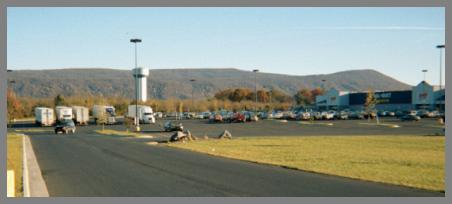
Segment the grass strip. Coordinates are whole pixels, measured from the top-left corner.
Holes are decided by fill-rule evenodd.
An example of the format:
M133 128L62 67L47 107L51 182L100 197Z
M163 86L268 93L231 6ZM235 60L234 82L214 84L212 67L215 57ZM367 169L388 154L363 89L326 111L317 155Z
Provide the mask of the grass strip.
M123 131L107 129L103 129L105 130L95 130L96 133L101 134L108 135L121 136L138 137L151 137L153 136L147 135L146 135L139 133L128 131Z
M15 196L18 197L23 197L22 169L23 165L22 166L23 157L22 136L15 133L8 132L7 135L7 170L13 170L15 174Z
M302 170L340 176L371 181L379 182L444 192L445 186L445 137L409 136L286 136L273 137L241 137L230 140L201 140L185 143L170 143L169 146L230 158L282 166Z
M370 125L381 126L385 126L393 128L399 128L400 126L396 124L392 124L380 123L376 124L378 123L360 123L358 124L365 125Z

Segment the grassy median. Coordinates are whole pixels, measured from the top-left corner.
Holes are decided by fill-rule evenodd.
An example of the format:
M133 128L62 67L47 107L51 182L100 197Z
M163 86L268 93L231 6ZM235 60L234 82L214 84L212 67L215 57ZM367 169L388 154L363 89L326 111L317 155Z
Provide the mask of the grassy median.
M281 166L303 170L360 179L439 191L445 191L445 137L409 136L298 136L279 137L242 137L229 140L202 140L186 143L171 143L169 146L192 150L218 156Z
M120 136L138 137L141 137L146 136L150 137L152 136L141 134L143 133L138 133L130 131L123 131L107 129L103 129L105 130L95 130L96 133L101 134L107 135Z
M23 196L22 175L22 157L23 153L22 144L22 136L20 136L14 133L9 133L8 131L7 136L7 170L13 170L15 174L15 191L16 197L21 197Z

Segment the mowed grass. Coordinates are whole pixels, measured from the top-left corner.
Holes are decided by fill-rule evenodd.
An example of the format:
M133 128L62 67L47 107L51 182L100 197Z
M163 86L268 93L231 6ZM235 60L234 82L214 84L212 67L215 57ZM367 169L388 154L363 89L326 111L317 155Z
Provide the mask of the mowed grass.
M103 129L105 130L95 130L96 133L101 134L107 135L122 136L128 136L135 137L146 136L144 135L143 134L129 131L123 131L107 129Z
M406 186L438 191L445 191L445 137L407 136L301 136L297 137L291 136L279 136L277 137L241 137L230 140L201 140L185 143L171 143L169 146L192 150L218 156L256 162L283 166L302 170L341 176L365 180Z
M22 142L22 136L18 135L14 133L9 133L8 131L7 136L7 170L13 170L15 175L15 191L16 197L22 197L23 195L22 178L22 158L23 153Z

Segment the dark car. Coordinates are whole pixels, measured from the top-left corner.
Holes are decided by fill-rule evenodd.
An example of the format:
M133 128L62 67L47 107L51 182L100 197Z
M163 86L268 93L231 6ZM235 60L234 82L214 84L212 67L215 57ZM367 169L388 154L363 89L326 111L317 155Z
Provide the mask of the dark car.
M405 115L401 117L400 118L401 121L418 121L422 118L418 117L420 116L408 114L406 115Z
M60 132L64 133L65 134L71 133L74 134L76 130L75 124L74 124L73 120L64 120L62 121L57 121L57 122L54 130L56 135L57 134Z
M167 121L164 125L164 129L166 132L177 131L183 131L183 127L182 123L174 124L173 122L169 121Z

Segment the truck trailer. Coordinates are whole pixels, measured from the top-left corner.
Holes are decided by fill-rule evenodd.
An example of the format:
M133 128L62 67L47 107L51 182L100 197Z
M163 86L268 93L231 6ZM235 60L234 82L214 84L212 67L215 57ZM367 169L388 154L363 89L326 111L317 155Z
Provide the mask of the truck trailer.
M148 124L155 123L155 119L152 108L150 106L140 105L136 106L134 105L130 105L129 104L128 109L127 117L131 118L135 118L136 116L136 112L138 112L138 118L140 123L144 123Z
M82 125L87 125L89 120L89 109L85 107L81 106L72 106L73 119L75 124Z
M36 107L35 110L35 123L40 126L52 126L55 122L54 110L50 108L44 107Z
M116 122L116 118L115 109L113 106L105 105L94 105L92 111L93 117L96 124L100 123L109 124L115 124ZM105 121L101 122L98 121L105 117Z
M55 107L56 113L56 120L61 121L68 120L72 120L73 118L72 109L71 107L61 106L57 106Z

